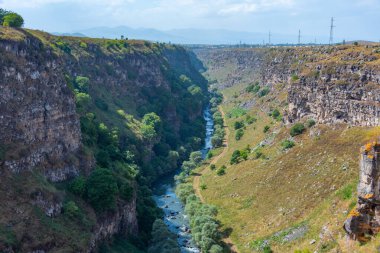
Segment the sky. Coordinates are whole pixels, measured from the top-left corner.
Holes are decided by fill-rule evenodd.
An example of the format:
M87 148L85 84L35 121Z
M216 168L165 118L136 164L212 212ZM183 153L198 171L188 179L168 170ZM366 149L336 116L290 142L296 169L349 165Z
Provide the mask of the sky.
M380 0L0 0L0 7L18 12L25 18L25 27L52 32L73 32L89 28L101 26L112 27L124 25L135 28L150 28L165 30L189 28L204 29L225 29L237 31L257 32L266 33L270 31L274 34L298 34L299 28L302 34L318 37L328 37L331 17L335 18L335 29L334 34L337 39L355 40L359 39L364 40L380 41Z

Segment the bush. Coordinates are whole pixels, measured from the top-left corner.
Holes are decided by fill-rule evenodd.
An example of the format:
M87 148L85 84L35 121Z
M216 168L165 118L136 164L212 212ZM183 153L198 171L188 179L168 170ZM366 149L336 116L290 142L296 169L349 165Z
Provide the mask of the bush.
M294 74L291 76L291 80L294 82L298 81L299 79L298 75Z
M251 125L252 124L258 120L256 118L249 115L248 116L247 114L246 119L247 124Z
M24 21L22 17L19 14L15 13L8 13L10 14L6 14L3 18L3 26L19 28L23 26L24 25Z
M116 196L118 192L118 189L115 177L109 170L105 169L97 169L92 172L87 181L87 193L89 202L95 210L100 212L116 208Z
M242 121L236 121L234 124L234 129L237 130L244 127L244 122Z
M216 165L215 164L211 164L210 166L210 170L215 170L216 169Z
M82 92L88 93L86 92L88 92L89 84L89 78L81 76L77 76L75 80L76 88L77 88Z
M305 126L301 123L296 123L295 125L291 127L290 131L290 135L294 137L294 136L299 135L303 133L305 129Z
M201 164L202 160L203 160L201 151L194 151L196 152L192 152L190 155L190 161L194 163L197 166Z
M239 159L241 155L241 152L239 150L235 150L232 155L230 160L230 164L235 164L239 163Z
M279 110L278 109L274 109L270 114L271 117L279 121L280 119L281 121L281 114Z
M69 186L69 191L78 196L83 197L85 196L86 190L86 181L84 177L80 176L73 180Z
M70 201L66 203L63 208L64 214L72 218L75 217L76 217L80 214L80 210L78 206L76 205L74 201Z
M237 141L241 139L244 134L244 131L242 129L238 129L235 134L235 138Z
M207 153L207 159L211 159L213 156L213 154L211 150Z
M263 130L263 133L267 133L270 129L271 128L267 125L266 125Z
M308 121L307 119L306 126L307 128L311 128L312 127L316 124L315 120L311 119L309 119Z
M285 151L285 149L289 149L295 146L295 143L293 141L289 140L286 140L282 142L281 145Z
M259 97L263 97L267 95L267 93L268 95L270 91L269 87L265 87L259 91L258 95Z
M176 234L171 233L167 227L167 225L161 219L157 219L153 224L151 235L152 236L151 245L148 250L148 253L162 253L160 252L180 253L180 249L176 240L177 239L175 235Z
M220 176L225 175L226 171L224 170L226 170L226 166L223 165L220 169L217 170L217 175Z
M207 185L205 184L201 184L200 187L202 190L206 190L207 189Z

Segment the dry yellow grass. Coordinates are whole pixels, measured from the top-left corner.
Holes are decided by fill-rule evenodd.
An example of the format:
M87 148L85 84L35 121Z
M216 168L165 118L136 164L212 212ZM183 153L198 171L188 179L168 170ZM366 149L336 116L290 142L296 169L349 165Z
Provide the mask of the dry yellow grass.
M296 146L288 151L283 150L280 143L290 137L288 127L268 116L269 108L284 109L286 97L282 84L278 84L267 97L257 98L255 106L248 110L248 114L257 117L258 122L245 127L243 139L235 141L233 127L234 121L246 118L227 118L226 123L231 132L228 140L229 146L225 155L216 162L217 168L223 165L228 167L226 175L217 177L216 171L204 170L200 181L208 187L201 193L207 203L216 205L220 211L218 217L225 228L230 228L232 232L230 238L237 246L240 252L252 252L251 243L255 240L269 238L275 233L302 223L308 227L307 233L300 238L290 242L272 241L271 246L274 252L293 252L298 249L308 249L312 252L335 252L339 250L346 252L374 252L376 244L375 240L364 246L346 242L342 226L348 212L356 200L356 185L358 178L359 151L361 146L380 135L380 127L365 128L342 125L317 125L295 138ZM240 103L252 99L253 95L242 92L248 84L242 83L222 91L226 99L222 106L227 114ZM244 148L248 145L255 147L266 138L271 142L262 149L266 159L254 159L252 153L248 160L235 165L230 165L229 161L234 150ZM271 130L265 134L263 129L267 124ZM216 73L207 73L211 77L217 77ZM353 47L341 50L359 50ZM346 197L342 192L348 192ZM309 244L314 239L315 243Z

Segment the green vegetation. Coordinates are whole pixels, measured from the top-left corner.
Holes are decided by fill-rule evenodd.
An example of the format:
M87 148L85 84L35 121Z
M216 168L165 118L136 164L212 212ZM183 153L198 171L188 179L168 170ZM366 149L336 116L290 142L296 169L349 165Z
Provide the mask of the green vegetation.
M290 140L283 140L285 141L281 142L281 145L284 150L289 149L295 146L295 145L294 141Z
M277 109L275 109L269 113L269 117L270 116L274 119L278 121L281 121L282 117L280 111Z
M267 133L270 129L270 128L267 124L265 127L264 125L263 132L263 133Z
M222 176L226 174L226 169L227 169L225 165L222 166L222 167L217 170L217 174L218 176Z
M316 123L314 119L309 119L308 121L307 119L306 126L308 128L309 128L313 127Z
M164 221L160 219L157 219L153 224L151 236L152 237L151 241L151 245L148 250L148 253L160 253L164 252L169 253L179 253L180 249L178 245L176 236L168 230L168 228Z
M235 138L236 140L240 140L244 134L244 130L242 129L238 129L235 134Z
M259 82L255 82L254 84L250 84L245 90L247 91L245 92L253 93L257 93L260 89L260 87Z
M227 113L227 117L230 118L238 118L246 114L247 112L246 110L240 107L234 107L234 109L233 107L229 113Z
M211 164L210 167L211 170L215 170L216 169L216 165L215 164Z
M290 131L290 135L293 137L301 134L305 131L305 127L304 124L300 123L297 123L291 127Z
M343 187L339 190L338 190L336 194L340 197L339 198L343 200L348 200L352 198L355 188L355 184L349 184Z
M0 24L4 26L9 27L19 28L23 26L24 25L24 21L22 17L18 14L10 11L5 10L0 8Z
M241 150L235 150L232 155L230 160L230 164L237 164L243 160L247 160L248 159L248 155L250 151L250 147L249 146L245 149L240 151Z
M269 87L265 87L261 89L258 93L259 98L260 97L263 97L269 94L270 93L270 89Z
M237 130L244 127L244 121L236 121L234 124L234 129Z
M202 252L210 252L221 253L223 249L220 245L221 233L220 235L219 228L220 226L218 221L216 220L217 210L215 207L207 204L203 204L195 194L191 184L181 184L177 187L176 192L178 196L185 205L185 212L189 215L190 221L190 226L192 230L192 235L196 244L201 248Z

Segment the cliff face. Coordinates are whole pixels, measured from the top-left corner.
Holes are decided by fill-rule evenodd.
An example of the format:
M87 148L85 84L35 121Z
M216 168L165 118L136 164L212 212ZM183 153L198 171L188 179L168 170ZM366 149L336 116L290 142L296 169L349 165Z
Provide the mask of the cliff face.
M359 173L359 182L357 191L358 193L358 205L350 212L348 217L344 224L344 229L351 238L364 242L369 240L371 235L374 235L380 232L380 194L379 189L380 181L380 144L376 142L370 143L363 147L361 151Z
M0 64L1 68L0 75L0 113L1 117L0 126L0 140L2 152L1 163L3 168L15 173L38 168L44 175L52 181L61 181L78 174L79 170L78 164L71 159L77 152L80 145L80 128L78 118L76 114L74 98L72 93L67 86L62 74L60 60L48 49L44 48L41 42L31 37L21 42L0 41Z
M262 86L269 86L272 90L274 85L280 83L287 84L288 108L285 114L285 121L290 124L303 119L312 118L322 124L343 123L358 126L378 126L380 122L380 71L379 67L380 51L378 46L337 46L339 47L293 48L249 49L238 49L196 50L197 55L206 63L213 62L209 66L213 68L210 72L218 73L218 68L223 69L231 69L226 75L219 74L217 78L223 80L221 84L225 87L229 87L236 83L253 83L258 80Z
M151 181L177 167L177 160L171 163L172 167L165 163L169 150L178 148L182 145L191 150L191 145L184 145L193 136L201 136L202 120L190 123L191 119L201 115L205 97L201 96L195 106L187 106L194 99L187 89L194 84L207 94L206 82L197 70L193 68L187 52L181 47L153 44L142 41L127 41L68 38L61 38L37 31L16 30L0 27L0 129L1 201L5 207L0 209L0 251L11 252L92 252L104 241L117 234L138 236L137 202L140 186L135 179L138 168L145 178L141 181ZM124 173L117 181L118 192L115 208L102 213L95 212L85 197L68 194L66 181L80 175L86 179L96 167L107 167L115 176ZM157 130L154 140L143 139L140 128L143 115L154 111L161 119L162 129ZM79 207L80 213L70 217L66 206L71 200ZM77 90L76 78L85 78L89 84L84 90ZM149 228L149 218L142 213L142 223ZM103 148L112 150L110 155L100 152L100 141ZM187 83L180 83L179 75L186 75ZM90 130L86 129L88 117L93 120ZM85 104L81 104L79 93L86 99ZM98 162L106 156L110 161ZM100 133L100 126L109 131ZM118 163L109 164L118 159ZM144 205L143 199L139 205ZM142 196L150 200L149 196Z

